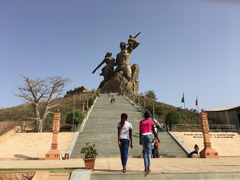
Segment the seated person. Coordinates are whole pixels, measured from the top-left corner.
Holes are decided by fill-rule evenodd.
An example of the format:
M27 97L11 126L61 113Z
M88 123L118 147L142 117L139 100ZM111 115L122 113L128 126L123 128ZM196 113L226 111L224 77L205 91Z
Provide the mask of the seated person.
M111 103L115 103L115 98L111 98Z
M197 144L195 144L194 148L194 152L193 150L189 155L188 153L188 158L192 158L193 153L194 154L198 154L198 152L199 148Z

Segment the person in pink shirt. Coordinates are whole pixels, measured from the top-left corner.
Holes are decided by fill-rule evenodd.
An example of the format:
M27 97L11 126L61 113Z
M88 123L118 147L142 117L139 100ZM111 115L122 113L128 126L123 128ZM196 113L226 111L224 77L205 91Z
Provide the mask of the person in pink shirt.
M146 111L144 114L144 120L140 121L139 126L140 133L139 136L139 144L143 146L143 153L144 161L145 171L150 172L151 172L150 168L151 160L151 151L152 137L152 133L153 131L154 135L158 141L159 143L160 141L156 133L153 124L154 126L154 122L150 119L149 118L150 116L148 112Z

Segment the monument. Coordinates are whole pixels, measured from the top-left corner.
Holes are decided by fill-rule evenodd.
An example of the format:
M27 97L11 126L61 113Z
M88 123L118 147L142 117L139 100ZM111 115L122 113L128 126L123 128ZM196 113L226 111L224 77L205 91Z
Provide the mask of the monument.
M136 36L130 35L128 40L128 44L127 45L124 41L120 43L120 51L117 55L116 57L116 61L115 63L115 59L111 57L113 53L109 52L108 51L104 59L95 69L92 73L95 73L97 69L105 63L106 63L106 66L102 68L102 73L99 75L104 76L104 80L100 83L99 88L101 88L102 93L103 92L121 92L125 90L129 90L135 93L137 93L138 92L139 82L138 78L140 69L138 65L134 63L131 67L130 64L130 59L132 51L136 48L137 48L140 43L136 38L140 33L140 31ZM114 71L114 66L117 66L115 70Z
M218 152L216 152L213 148L212 150L211 145L209 133L209 126L208 122L207 113L202 113L204 112L200 113L201 124L202 130L204 141L204 148L200 153L200 158L218 158Z

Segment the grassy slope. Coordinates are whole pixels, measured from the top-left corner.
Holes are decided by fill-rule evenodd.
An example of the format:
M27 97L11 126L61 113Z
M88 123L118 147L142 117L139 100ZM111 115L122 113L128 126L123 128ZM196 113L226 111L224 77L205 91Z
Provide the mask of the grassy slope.
M189 124L199 124L200 122L199 120L197 111L195 109L187 110L189 109L185 110L184 109L163 103L152 100L139 95L137 96L131 96L131 99L134 99L139 105L143 106L145 100L145 105L151 112L151 106L152 108L153 104L156 106L161 106L163 109L163 114L156 116L156 118L161 120L159 121L165 123L165 118L167 114L170 110L174 110L179 112L181 117L180 122L182 124L188 123ZM0 121L7 121L12 120L16 121L18 120L33 121L34 114L33 113L33 109L30 104L23 104L18 106L10 108L0 109ZM74 103L73 96L67 96L69 97L58 98L54 103L54 104L58 104L58 106L52 109L51 112L57 112L58 108L61 114L61 126L64 126L67 113L73 110L74 106ZM82 95L75 95L75 109L83 111L83 106L86 111L86 103L89 97L92 97L92 94L84 93L80 94ZM47 120L44 127L45 130L50 130L52 126L53 115L52 113L48 115ZM41 103L41 106L44 106L44 103Z
M31 105L26 103L21 105L9 108L1 109L0 110L0 121L19 121L17 120L33 121L34 119L34 114L33 109ZM51 129L53 117L53 113L57 112L58 108L59 109L59 113L61 113L61 126L65 125L66 114L74 109L74 103L73 96L69 96L67 97L59 98L54 101L54 104L58 104L58 106L53 108L51 111L52 113L48 115L45 125L44 129ZM75 109L83 111L84 108L86 110L87 99L93 95L90 93L83 93L79 95L75 95ZM40 107L44 107L44 103L42 102Z

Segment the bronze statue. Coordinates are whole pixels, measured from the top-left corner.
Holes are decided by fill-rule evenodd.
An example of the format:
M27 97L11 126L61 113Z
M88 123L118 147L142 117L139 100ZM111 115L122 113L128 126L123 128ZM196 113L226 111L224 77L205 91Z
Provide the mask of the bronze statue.
M137 48L140 43L136 38L140 33L139 32L136 36L130 35L128 40L128 44L124 43L126 42L121 42L120 45L121 51L117 54L116 58L116 62L115 64L115 59L111 57L113 53L109 52L108 51L104 59L97 67L92 73L95 73L96 70L106 62L106 66L102 68L102 72L100 75L104 76L104 80L100 83L99 88L104 92L121 92L125 89L128 89L133 92L138 92L138 88L139 84L138 76L140 68L137 64L134 64L131 68L129 60L130 61L131 54L133 49ZM118 66L117 67L114 72L114 66Z
M105 82L106 82L112 77L114 69L115 61L115 59L111 57L112 55L112 53L111 52L107 52L105 57L103 61L98 65L92 73L95 73L97 69L105 63L106 63L106 66L103 67L101 71L103 72L99 75L102 76L104 77L104 79L99 86L100 89Z
M123 76L130 82L132 77L132 73L130 64L130 60L129 62L131 56L132 50L136 48L140 43L139 41L135 39L140 33L138 33L134 38L133 35L130 35L128 41L128 46L126 49L126 44L125 42L121 42L120 45L121 51L117 54L116 63L117 67L114 73L121 71L123 71Z

